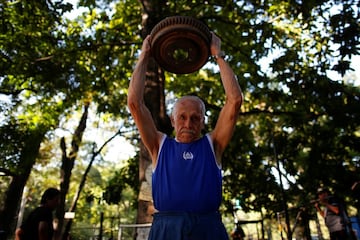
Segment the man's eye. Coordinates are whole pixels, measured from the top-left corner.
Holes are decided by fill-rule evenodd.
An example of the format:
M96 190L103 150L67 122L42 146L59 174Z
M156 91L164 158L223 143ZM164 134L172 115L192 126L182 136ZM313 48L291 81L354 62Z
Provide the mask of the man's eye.
M195 122L201 121L200 120L200 118L196 116L197 117L192 117L192 121Z

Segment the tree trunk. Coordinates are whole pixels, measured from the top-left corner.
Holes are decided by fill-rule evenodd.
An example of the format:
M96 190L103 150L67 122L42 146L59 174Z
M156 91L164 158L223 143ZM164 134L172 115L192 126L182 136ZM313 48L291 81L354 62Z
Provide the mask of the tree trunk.
M11 236L13 236L16 226L19 208L22 197L23 191L39 152L40 145L44 137L45 133L44 129L36 129L32 132L28 133L24 138L25 143L23 148L20 153L20 159L17 173L13 175L9 186L5 194L5 198L4 203L0 211L0 230L4 231L0 239L7 239ZM39 127L43 128L43 126Z
M62 239L64 232L63 228L64 224L65 206L66 196L68 192L70 183L71 174L74 164L79 148L80 142L81 144L83 134L86 128L86 122L88 114L88 110L89 104L85 104L84 111L77 128L74 134L72 139L71 148L69 155L67 155L65 139L62 137L60 145L62 152L62 160L60 184L60 193L61 191L60 200L60 204L56 211L56 217L58 221L57 229L56 227L55 232L55 239Z
M14 176L11 181L8 189L5 194L6 197L3 208L0 214L0 229L4 231L0 237L0 239L6 239L14 233L16 226L17 218L17 214L19 210L20 202L25 184L29 175L28 173L26 177L25 175Z
M73 199L73 201L71 207L69 208L69 212L75 212L80 195L85 185L87 177L96 158L101 152L104 147L117 136L120 132L119 131L116 133L110 138L96 151L95 150L96 146L95 144L93 145L92 156L90 161L82 177L77 191ZM72 223L72 219L69 219L66 224L62 238L64 240L68 239L69 233L71 229ZM100 237L99 235L99 239L101 239Z
M166 113L164 86L165 79L164 72L160 68L154 59L150 59L148 66L146 80L145 84L144 99L146 105L150 111L156 125L159 130L165 133L170 134L172 131L171 123L169 118ZM153 205L150 185L149 181L151 181L151 160L149 155L143 144L140 144L139 176L140 184L140 189L138 206L137 223L151 223L152 221ZM141 18L145 20L143 22L142 37L144 38L150 33L155 24L159 22L164 15L162 9L165 5L166 1L156 1L146 0L141 2L143 6L143 15L147 15ZM147 239L147 234L149 229L139 228L137 231L137 240Z

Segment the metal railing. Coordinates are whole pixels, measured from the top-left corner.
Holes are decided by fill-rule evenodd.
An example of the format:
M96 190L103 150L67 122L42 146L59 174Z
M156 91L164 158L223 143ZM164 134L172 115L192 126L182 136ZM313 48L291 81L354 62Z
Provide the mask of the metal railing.
M117 240L126 240L124 239L123 238L123 229L126 228L141 229L146 231L145 235L147 235L150 230L150 228L152 224L150 223L147 223L143 224L121 224L119 225L118 236ZM137 236L136 240L141 240L142 238L141 236ZM146 237L143 239L147 239L147 236L143 236Z

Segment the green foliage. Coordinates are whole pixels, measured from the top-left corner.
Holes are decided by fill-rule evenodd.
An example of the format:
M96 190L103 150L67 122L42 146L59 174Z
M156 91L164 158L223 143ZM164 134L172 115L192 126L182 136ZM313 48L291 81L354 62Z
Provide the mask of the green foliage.
M154 15L148 16L150 28L163 18L172 15L187 15L197 17L222 38L222 46L244 92L244 102L233 139L223 156L224 182L224 204L226 211L231 212L234 199L241 199L240 204L244 211L260 211L265 216L272 216L283 209L282 201L285 197L289 206L307 205L319 184L327 185L351 202L350 186L360 175L359 149L360 141L358 108L360 99L359 87L348 84L342 78L329 76L331 69L343 75L349 72L352 57L359 54L359 9L355 0L287 1L276 0L264 2L256 1L203 1L149 1L155 3ZM110 115L109 119L122 119L114 125L134 128L126 106L127 87L143 36L142 22L147 5L134 0L118 1L114 2L109 0L78 2L85 10L74 19L65 19L63 14L71 9L71 5L56 1L3 1L0 5L0 17L2 24L0 31L0 110L3 114L0 120L0 170L8 175L31 169L33 165L29 155L46 164L50 157L44 153L52 147L40 149L40 143L46 140L55 141L52 135L60 122L66 122L86 102L91 102L99 114ZM105 204L94 200L104 198L107 202L124 204L122 212L129 206L135 206L138 187L137 157L109 176L104 176L105 168L93 172L85 192L94 199L88 203L85 195L81 199L77 210L84 213L75 221L75 226L88 226L98 222L99 209ZM212 129L225 99L219 75L213 61L209 59L210 63L197 73L185 75L166 74L166 95L170 106L175 97L187 94L196 94L205 101L207 108L207 131ZM73 197L77 180L82 171L76 171L68 200ZM279 185L279 169L286 187ZM34 179L40 178L42 171L33 171ZM356 82L356 76L349 75L349 82ZM136 145L139 141L136 132L132 140ZM58 178L58 174L50 174L47 179Z
M272 212L282 211L282 197L286 198L289 204L306 205L310 199L315 198L315 191L318 185L323 184L328 185L345 196L351 196L350 186L357 178L359 164L358 159L359 152L353 143L359 143L358 126L358 112L354 109L359 102L359 88L345 85L340 79L334 81L327 77L328 71L336 60L347 59L346 53L353 55L358 53L358 13L351 7L355 2L350 0L343 4L338 2L326 1L298 4L281 1L272 1L268 6L250 2L239 2L218 5L210 10L203 6L201 11L195 11L194 15L203 20L222 38L225 51L230 54L227 59L238 76L240 84L245 92L245 102L233 140L225 153L223 166L225 174L224 179L225 203L227 210L232 211L233 198L241 198L241 208L246 211L250 210ZM208 110L209 130L214 126L218 110L224 100L221 85L209 71L183 76L169 76L168 89L174 89L176 96L186 94L197 94L205 100ZM285 169L282 176L286 184L284 197L278 179L277 162ZM274 56L265 72L258 62L268 55ZM331 46L334 42L353 50L335 52ZM349 28L354 28L353 33L344 37ZM189 9L197 9L194 2ZM343 71L350 69L344 65ZM335 18L343 20L334 22ZM187 4L183 4L184 12ZM334 8L338 12L333 15ZM180 7L176 4L178 13ZM334 21L330 26L328 21ZM319 14L323 19L319 21Z
M105 200L108 204L117 204L120 202L121 198L122 191L123 189L123 185L121 181L118 181L122 179L116 179L115 177L109 180L108 185L105 189L104 195L103 196Z
M110 179L107 183L103 197L105 201L109 204L119 204L122 199L122 193L124 189L129 188L133 189L137 193L139 189L138 172L139 172L138 165L138 157L131 159L129 159L128 164L120 169L119 171L115 171ZM136 203L134 201L133 206L136 206Z

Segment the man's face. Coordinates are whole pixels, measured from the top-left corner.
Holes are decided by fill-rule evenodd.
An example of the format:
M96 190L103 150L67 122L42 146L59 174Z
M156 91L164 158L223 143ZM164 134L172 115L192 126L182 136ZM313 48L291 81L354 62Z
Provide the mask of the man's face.
M202 115L200 103L198 101L190 99L185 99L177 104L177 108L174 114L171 118L172 126L174 127L176 134L176 138L179 142L188 143L196 140L200 137L202 128L204 127L204 119Z
M49 208L54 209L60 204L60 195L57 196L52 199L47 200L47 203L46 203Z
M327 192L320 192L318 195L320 201L323 200L325 200L328 196Z

